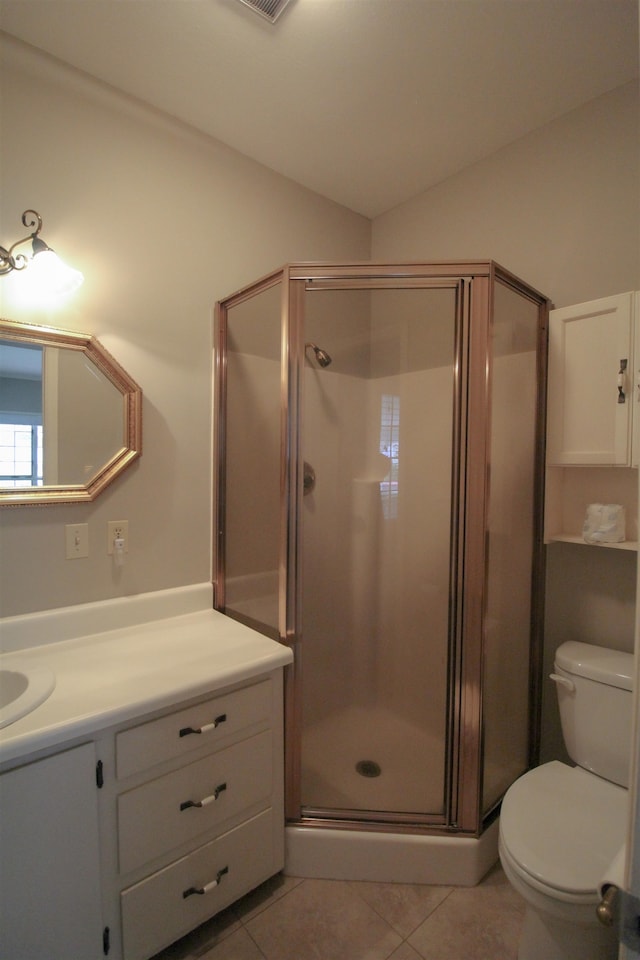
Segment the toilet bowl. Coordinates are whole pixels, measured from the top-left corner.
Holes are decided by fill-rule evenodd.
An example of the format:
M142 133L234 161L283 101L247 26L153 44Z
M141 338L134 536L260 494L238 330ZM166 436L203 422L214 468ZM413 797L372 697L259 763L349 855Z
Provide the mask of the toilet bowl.
M579 768L553 761L529 772L519 779L508 792L503 802L500 823L499 852L504 871L511 884L524 897L528 907L518 960L615 960L618 945L613 932L597 922L596 909L599 902L598 885L625 839L628 791Z
M628 799L626 781L631 723L631 679L632 656L574 642L559 647L553 676L558 688L565 741L574 759L580 758L582 765L573 767L559 761L552 761L527 772L509 788L502 802L499 837L499 854L507 879L526 901L525 919L517 960L615 960L619 949L613 930L600 925L595 911L599 903L598 886L625 841ZM603 768L619 782L597 774Z

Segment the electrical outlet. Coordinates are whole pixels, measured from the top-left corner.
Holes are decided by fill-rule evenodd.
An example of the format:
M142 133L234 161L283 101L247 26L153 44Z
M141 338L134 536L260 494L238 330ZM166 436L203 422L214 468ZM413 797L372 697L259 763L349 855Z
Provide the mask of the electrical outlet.
M89 553L88 530L88 523L82 523L80 524L69 524L65 525L65 535L66 559L71 559L88 557Z
M107 525L107 554L111 556L114 552L114 539L120 539L124 540L124 553L128 552L129 532L128 520L120 520L118 521L109 521Z

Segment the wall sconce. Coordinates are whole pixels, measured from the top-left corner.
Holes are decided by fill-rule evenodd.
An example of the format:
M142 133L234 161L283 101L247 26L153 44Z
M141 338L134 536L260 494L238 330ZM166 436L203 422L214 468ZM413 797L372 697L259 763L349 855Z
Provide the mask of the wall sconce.
M22 224L29 229L36 227L29 235L17 241L7 249L0 245L0 276L6 275L15 270L20 271L28 267L33 287L37 284L41 292L60 296L69 294L82 284L84 277L80 272L66 265L45 242L39 235L42 225L42 219L35 210L26 210L22 215ZM13 254L14 249L32 240L32 257L22 253Z

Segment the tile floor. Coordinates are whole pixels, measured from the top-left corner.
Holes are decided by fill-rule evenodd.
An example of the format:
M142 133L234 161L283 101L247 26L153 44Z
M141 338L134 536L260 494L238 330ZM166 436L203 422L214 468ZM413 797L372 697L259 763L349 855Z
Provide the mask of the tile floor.
M499 865L495 866L478 886L472 888L300 879L278 875L158 955L153 960L516 960L518 939L524 912L524 902L510 887Z

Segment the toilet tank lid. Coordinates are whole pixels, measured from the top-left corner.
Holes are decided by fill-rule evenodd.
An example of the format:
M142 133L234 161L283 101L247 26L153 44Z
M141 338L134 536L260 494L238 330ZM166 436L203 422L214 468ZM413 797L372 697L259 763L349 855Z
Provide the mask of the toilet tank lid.
M556 667L562 669L566 672L626 690L632 690L633 667L633 654L575 641L569 641L562 644L556 651L555 660Z

